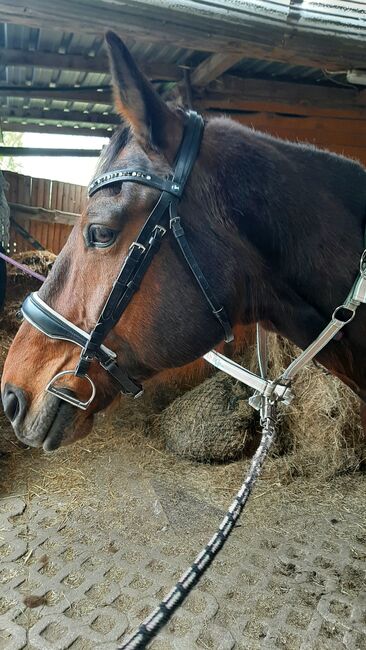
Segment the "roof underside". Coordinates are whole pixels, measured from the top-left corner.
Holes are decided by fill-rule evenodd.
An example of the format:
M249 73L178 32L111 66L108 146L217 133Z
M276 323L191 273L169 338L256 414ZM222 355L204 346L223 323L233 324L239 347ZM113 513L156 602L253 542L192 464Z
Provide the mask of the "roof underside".
M223 2L196 1L140 0L78 2L90 16L89 23L77 25L74 33L65 28L71 0L59 0L60 11L53 19L49 1L31 0L25 5L19 0L9 0L0 4L0 58L0 101L2 130L64 131L94 135L109 135L118 121L111 106L110 83L98 10L105 9L104 27L115 26L117 31L126 23L123 36L132 53L161 92L168 92L173 86L180 89L180 96L186 99L188 69L193 89L193 102L205 99L205 108L211 108L207 97L216 95L212 108L220 109L218 77L226 76L297 84L302 89L310 86L355 89L347 81L346 70L360 67L360 60L366 65L366 8L363 2L284 0L241 2L230 0ZM216 67L217 75L207 74L209 57L227 58ZM120 23L111 22L117 9ZM309 47L302 52L301 47L304 37ZM195 72L199 67L201 74L195 85ZM179 37L180 29L187 34L186 38ZM153 26L159 18L160 31ZM250 46L253 39L258 41L258 46ZM201 32L201 44L196 40ZM366 97L360 104L366 107ZM93 30L93 11L96 17ZM151 28L151 42L147 36ZM202 20L207 28L202 31Z

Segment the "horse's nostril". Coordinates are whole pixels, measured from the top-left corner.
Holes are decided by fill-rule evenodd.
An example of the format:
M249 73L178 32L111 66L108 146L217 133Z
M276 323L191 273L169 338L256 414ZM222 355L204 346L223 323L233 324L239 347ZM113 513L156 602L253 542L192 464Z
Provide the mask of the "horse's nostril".
M10 393L7 398L6 404L5 407L5 413L9 419L11 421L15 420L17 416L19 413L20 408L19 401L15 394L14 393Z
M22 419L25 413L26 409L26 401L23 393L21 389L15 388L5 388L3 395L3 402L4 410L5 414L12 424L16 421Z

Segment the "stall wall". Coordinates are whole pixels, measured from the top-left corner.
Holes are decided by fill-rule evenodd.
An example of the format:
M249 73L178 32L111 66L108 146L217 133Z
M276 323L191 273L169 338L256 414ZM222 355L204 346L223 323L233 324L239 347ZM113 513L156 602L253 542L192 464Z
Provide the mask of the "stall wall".
M11 206L11 214L13 219L24 228L37 240L41 243L44 248L58 254L64 245L72 228L72 223L82 211L86 190L84 186L30 177L12 172L4 172L4 176L9 184L7 195L8 202ZM33 247L11 227L10 253L19 252L31 249ZM42 215L42 219L37 219L37 211L29 215L21 208L31 206L44 209L38 213Z

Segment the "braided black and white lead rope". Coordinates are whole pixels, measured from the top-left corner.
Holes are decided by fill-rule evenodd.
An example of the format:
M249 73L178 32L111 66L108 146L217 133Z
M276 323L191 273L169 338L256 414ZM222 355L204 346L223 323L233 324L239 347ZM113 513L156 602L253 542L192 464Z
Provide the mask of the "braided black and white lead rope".
M261 414L262 436L261 441L253 458L248 474L217 531L206 546L197 557L189 569L183 574L178 582L148 618L144 621L130 638L117 650L140 650L147 647L148 643L154 638L162 627L166 625L176 610L185 600L193 588L197 584L229 537L250 495L256 480L259 475L272 443L275 437L275 404L266 401Z

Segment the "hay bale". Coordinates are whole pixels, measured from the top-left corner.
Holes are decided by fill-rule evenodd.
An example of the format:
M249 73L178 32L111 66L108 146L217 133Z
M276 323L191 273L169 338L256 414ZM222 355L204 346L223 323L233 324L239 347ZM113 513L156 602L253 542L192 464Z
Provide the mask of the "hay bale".
M220 372L184 395L178 398L163 411L158 419L160 432L165 436L167 448L182 457L200 461L213 461L220 462L234 459L253 448L257 419L256 414L247 402L250 391L231 378Z

